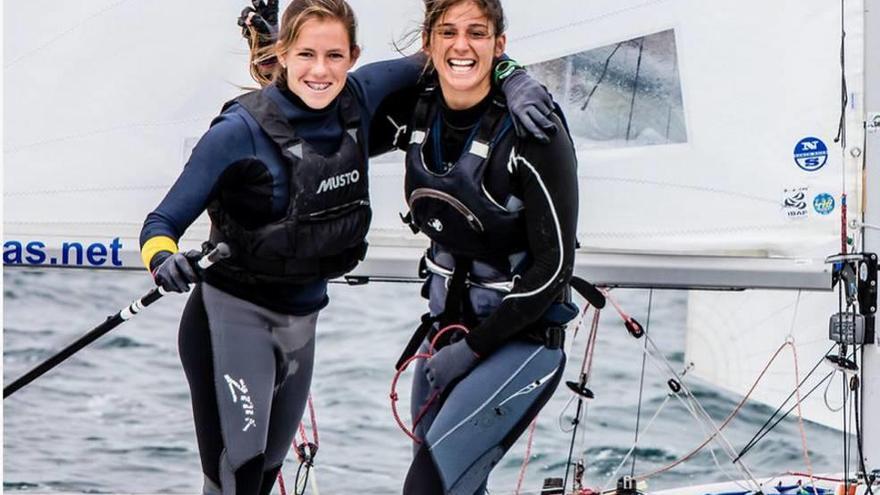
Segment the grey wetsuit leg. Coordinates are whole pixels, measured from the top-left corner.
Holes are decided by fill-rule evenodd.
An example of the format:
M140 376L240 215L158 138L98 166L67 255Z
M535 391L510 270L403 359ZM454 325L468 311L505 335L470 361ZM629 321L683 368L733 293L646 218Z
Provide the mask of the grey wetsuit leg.
M558 385L564 369L564 354L561 349L550 349L540 344L511 341L486 359L454 387L438 410L424 416L417 428L418 436L425 441L417 448L416 457L407 476L404 491L406 495L443 494L470 495L483 492L490 472L541 409ZM413 389L413 401L423 402L428 395L428 388L417 366ZM413 403L411 410L421 410L422 404Z
M281 314L234 297L203 283L203 299L209 322L217 402L224 448L220 463L220 482L223 495L256 494L265 483L259 479L244 488L236 472L246 464L249 470L253 468L252 461L259 457L265 459L259 471L272 474L281 463L300 422L308 394L313 366L317 312L307 316L296 316Z

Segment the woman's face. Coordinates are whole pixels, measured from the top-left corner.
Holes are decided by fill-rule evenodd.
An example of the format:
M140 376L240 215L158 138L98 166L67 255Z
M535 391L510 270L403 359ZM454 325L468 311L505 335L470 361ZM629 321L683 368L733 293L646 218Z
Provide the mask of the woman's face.
M506 35L497 36L494 30L494 25L477 5L472 0L465 0L452 6L433 26L430 35L423 36L424 49L432 61L437 73L445 101L452 109L462 109L474 106L490 92L491 74L494 58L499 56L505 51Z
M347 73L356 62L359 50L350 48L350 40L344 24L338 20L325 20L318 18L310 18L303 24L298 36L285 52L279 48L278 59L286 73L288 86L291 91L299 97L312 109L322 109L329 105L344 88Z

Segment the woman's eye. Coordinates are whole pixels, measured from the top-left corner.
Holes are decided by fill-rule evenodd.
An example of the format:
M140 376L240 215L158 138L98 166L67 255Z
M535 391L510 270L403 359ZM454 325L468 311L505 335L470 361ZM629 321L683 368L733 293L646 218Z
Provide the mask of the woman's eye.
M438 33L440 37L448 39L455 38L457 34L457 32L453 30L440 30Z
M302 52L298 54L299 57L304 58L310 58L314 55L312 53L306 52Z

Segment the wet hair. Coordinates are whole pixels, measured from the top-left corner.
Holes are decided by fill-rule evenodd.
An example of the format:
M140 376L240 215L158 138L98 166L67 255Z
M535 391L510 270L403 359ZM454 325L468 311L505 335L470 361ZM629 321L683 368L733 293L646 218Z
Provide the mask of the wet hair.
M348 33L350 50L354 53L357 47L357 21L353 10L346 0L293 0L285 10L282 16L276 43L251 51L251 74L263 85L273 82L286 83L286 72L279 62L270 76L259 76L254 74L256 65L261 61L270 59L280 50L283 54L294 44L300 34L305 23L312 19L318 19L322 21L335 20L342 23Z
M427 42L429 47L434 25L453 7L461 3L468 2L474 3L488 19L494 30L493 36L497 37L505 33L506 23L503 8L500 0L424 0L425 11L422 23L418 28L408 32L398 41L393 44L398 52L402 53L423 37ZM433 70L432 62L429 56L423 72L427 72Z
M429 40L434 26L452 7L465 2L471 2L475 4L488 19L493 26L494 30L494 36L499 36L504 33L506 28L503 8L500 0L425 0L425 13L423 22L421 28L423 33L427 34Z

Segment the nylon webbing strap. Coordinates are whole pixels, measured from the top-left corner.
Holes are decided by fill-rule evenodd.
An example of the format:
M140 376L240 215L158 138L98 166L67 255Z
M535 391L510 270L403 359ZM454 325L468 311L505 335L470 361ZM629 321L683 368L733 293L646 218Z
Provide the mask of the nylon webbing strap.
M415 355L424 340L428 335L433 325L437 320L437 318L432 316L428 313L422 315L421 319L421 323L414 332L395 365L395 370L400 370L401 368L411 356Z
M412 131L411 144L421 144L424 140L428 126L429 119L429 115L435 99L433 86L430 86L423 91L418 100L413 113L413 119L414 127Z
M489 108L481 118L478 131L474 141L484 143L491 148L500 137L501 128L508 113L508 111L503 101L496 97L493 100ZM485 154L488 156L488 149Z
M463 324L467 326L473 323L473 312L470 306L467 290L467 280L472 264L472 259L466 257L454 256L455 266L452 276L449 280L443 312L439 316L440 327L442 328L452 324Z

